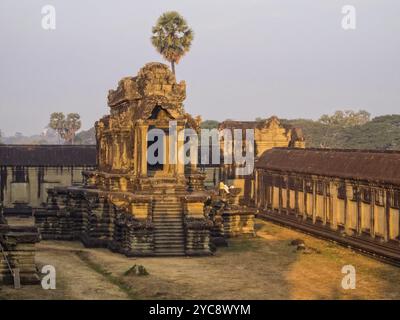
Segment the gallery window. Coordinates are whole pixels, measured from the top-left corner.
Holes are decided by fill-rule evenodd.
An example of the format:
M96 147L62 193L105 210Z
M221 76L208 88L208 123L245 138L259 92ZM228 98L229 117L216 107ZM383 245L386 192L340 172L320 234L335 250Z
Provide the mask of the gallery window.
M344 183L340 183L338 187L338 198L341 199L346 199L346 187Z
M361 191L361 201L362 201L366 203L371 203L371 190L368 188L362 188Z
M27 169L24 167L20 166L17 166L13 167L13 182L18 183L24 183L28 182L28 176Z

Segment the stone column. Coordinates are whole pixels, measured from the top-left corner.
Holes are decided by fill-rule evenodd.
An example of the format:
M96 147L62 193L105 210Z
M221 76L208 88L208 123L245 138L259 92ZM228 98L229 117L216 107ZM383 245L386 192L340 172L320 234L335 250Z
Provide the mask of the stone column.
M290 207L290 200L291 196L290 187L289 178L290 178L288 174L286 176L286 212L288 215L291 208Z
M306 220L307 218L307 213L308 215L307 208L307 192L306 188L307 184L306 185L306 180L303 178L302 182L303 186L303 220Z
M278 191L279 189L278 202L278 211L280 215L282 211L282 184L283 178L280 174L278 177L279 177L279 187Z
M139 152L140 148L139 141L139 135L140 133L138 127L134 127L133 144L133 152L132 156L133 170L136 176L140 175L139 174Z
M184 161L184 156L180 154L184 152L183 145L184 147L184 141L182 138L180 133L184 128L183 126L179 126L177 127L178 137L177 147L176 158L177 156L176 162L177 170L176 170L178 175L184 175L184 167L185 165L183 159ZM222 180L223 178L221 179L221 173L220 175L220 180Z
M326 225L327 221L327 202L328 204L327 197L327 186L324 180L323 185L323 224Z
M362 223L361 204L360 199L361 201L360 189L361 188L357 187L357 213L356 211L357 219L357 233L360 235L362 232Z
M350 228L349 223L351 211L349 209L350 205L349 204L350 201L352 201L353 195L353 186L346 181L345 182L346 195L345 204L344 222L346 233Z
M299 206L299 202L298 195L299 197L298 186L298 178L297 176L293 179L295 179L294 184L294 208L296 217L297 217L300 211Z
M316 222L316 206L317 202L316 189L316 182L313 178L312 183L312 220L314 225Z
M127 170L128 168L128 160L127 143L127 139L128 139L126 134L124 132L121 137L122 141L122 145L121 160L121 169Z
M383 192L384 200L383 198L384 204L384 237L385 241L388 241L390 238L390 202L389 204L390 199L389 190L384 190Z
M374 188L370 188L371 195L370 212L370 233L371 237L375 238L375 190Z
M271 190L270 194L271 204L271 208L273 211L274 207L274 184L275 186L274 181L275 183L274 176L272 175L270 176L271 182Z
M170 150L169 145L169 136L168 134L164 134L163 139L163 172L166 176L167 175L170 173L169 158L169 154Z
M331 228L335 230L337 229L337 215L338 195L338 187L336 183L334 182L330 182L329 186L330 190L330 198L331 202L330 209L330 218Z
M120 155L120 136L118 135L116 135L113 140L113 157L112 161L113 165L112 169L120 169L121 162Z
M139 126L140 136L140 140L139 142L141 147L140 150L140 175L143 176L147 176L147 136L148 126L143 124L142 124L140 125Z

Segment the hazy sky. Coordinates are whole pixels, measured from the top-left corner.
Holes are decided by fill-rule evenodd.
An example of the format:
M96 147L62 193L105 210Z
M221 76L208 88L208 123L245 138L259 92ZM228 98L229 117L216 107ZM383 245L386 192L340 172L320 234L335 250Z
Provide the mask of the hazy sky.
M0 0L0 130L9 136L18 131L27 134L39 133L48 123L49 113L56 111L81 113L84 130L91 127L96 120L108 112L106 98L108 90L115 88L121 77L136 74L140 67L151 61L163 61L150 44L151 28L160 14L167 10L177 10L185 17L196 33L192 49L177 67L177 78L187 82L186 110L194 115L200 114L205 119L223 120L227 118L248 120L273 115L288 118L303 117L317 119L322 113L330 113L337 109L366 109L374 115L400 113L400 1L396 0L189 0L151 0L147 1L123 0L45 0ZM349 31L341 29L342 5L354 5L357 10L357 29ZM56 8L56 31L44 31L41 25L41 8L48 3Z

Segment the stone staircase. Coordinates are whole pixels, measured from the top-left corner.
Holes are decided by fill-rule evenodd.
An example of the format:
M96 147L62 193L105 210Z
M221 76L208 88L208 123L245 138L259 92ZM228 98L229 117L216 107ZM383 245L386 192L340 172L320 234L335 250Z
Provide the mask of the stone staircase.
M183 212L181 203L177 197L169 197L165 196L154 200L153 205L154 242L154 254L157 256L180 256L185 255L185 237L183 223Z

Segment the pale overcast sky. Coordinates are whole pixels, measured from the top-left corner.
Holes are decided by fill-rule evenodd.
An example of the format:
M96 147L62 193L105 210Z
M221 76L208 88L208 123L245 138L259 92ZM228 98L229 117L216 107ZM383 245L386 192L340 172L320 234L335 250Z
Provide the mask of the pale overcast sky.
M185 104L186 110L194 115L200 114L205 119L223 120L227 118L248 120L273 115L288 118L317 118L324 113L330 113L337 109L366 109L374 115L400 113L400 0L390 0L168 0L137 1L133 0L0 0L0 129L8 136L20 131L28 135L41 132L48 122L49 114L56 111L81 113L84 129L91 127L96 120L108 112L106 98L108 90L114 88L122 77L136 74L140 67L151 61L164 61L155 51L149 40L152 26L160 14L168 10L177 10L185 17L196 33L192 49L177 67L177 78L186 80L188 97ZM41 28L41 8L48 3L56 8L56 31L46 31ZM345 31L341 26L343 5L354 5L357 10L357 30Z

